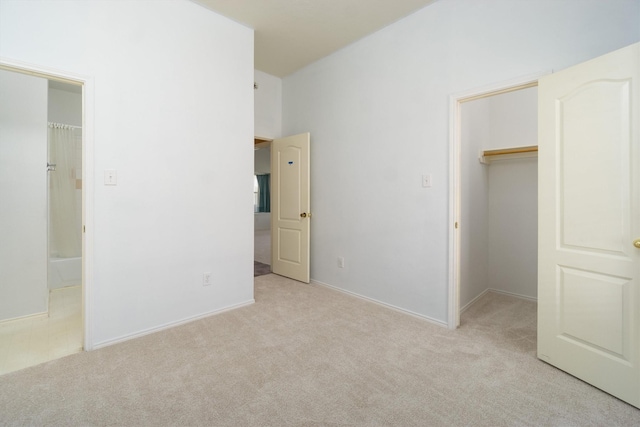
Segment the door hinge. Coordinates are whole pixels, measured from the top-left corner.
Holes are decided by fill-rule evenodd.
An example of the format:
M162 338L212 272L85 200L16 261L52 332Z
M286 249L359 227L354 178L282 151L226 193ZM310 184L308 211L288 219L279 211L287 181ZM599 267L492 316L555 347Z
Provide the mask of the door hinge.
M455 229L458 229L458 225L459 226L457 221L456 223L455 221L454 225Z
M87 226L83 225L83 233L87 232L86 231L86 227Z

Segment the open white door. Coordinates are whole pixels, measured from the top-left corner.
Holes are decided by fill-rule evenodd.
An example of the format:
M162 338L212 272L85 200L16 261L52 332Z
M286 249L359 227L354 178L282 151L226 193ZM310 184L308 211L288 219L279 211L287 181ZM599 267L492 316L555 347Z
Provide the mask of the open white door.
M640 241L640 214L640 43L539 79L539 227L538 354L539 358L635 406L640 408Z
M271 146L271 186L272 250L272 272L284 276L309 284L310 276L309 260L310 236L310 146L310 133L306 133L274 140Z

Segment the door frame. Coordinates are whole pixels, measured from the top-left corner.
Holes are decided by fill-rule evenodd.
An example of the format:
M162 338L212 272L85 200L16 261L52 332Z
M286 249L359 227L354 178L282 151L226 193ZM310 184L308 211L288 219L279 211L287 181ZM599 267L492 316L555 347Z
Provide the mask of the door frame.
M461 142L461 105L466 102L537 86L540 77L551 74L551 70L528 75L472 89L451 95L449 101L449 187L449 214L448 237L449 242L448 265L448 295L447 328L456 329L460 323L460 281L461 247L459 228L461 219L461 161L463 152Z
M4 70L82 86L82 222L83 226L82 241L82 312L83 334L83 349L87 351L93 349L93 302L94 254L94 149L94 83L92 77L33 64L7 58L0 56L0 69Z

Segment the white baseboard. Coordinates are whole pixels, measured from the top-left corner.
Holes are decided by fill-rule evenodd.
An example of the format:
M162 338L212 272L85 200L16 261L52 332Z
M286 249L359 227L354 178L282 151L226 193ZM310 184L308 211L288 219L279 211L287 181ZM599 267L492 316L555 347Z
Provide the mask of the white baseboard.
M19 321L29 319L35 319L48 317L48 311L37 313L36 313L18 317L5 319L4 320L0 320L0 324L4 324L16 321Z
M126 335L113 339L112 339L93 344L92 350L100 349L105 347L145 336L157 332L175 327L215 315L250 305L255 303L254 298L248 301L209 312L190 317L177 321L168 323L131 334Z
M527 296L519 294L492 288L488 288L460 309L460 315L486 294L491 292L521 299L537 303L537 298Z
M361 295L350 291L339 288L335 286L312 279L311 279L310 283L314 285L325 287L348 295L354 297L388 308L406 315L412 316L424 321L443 327L448 327L447 323L427 316L423 315L386 303Z
M481 298L489 292L490 292L490 289L485 289L484 291L474 298L464 306L460 308L460 314L464 313L466 310Z
M537 302L539 300L535 297L532 297L519 294L501 290L491 288L489 291L521 299L526 300L533 302Z

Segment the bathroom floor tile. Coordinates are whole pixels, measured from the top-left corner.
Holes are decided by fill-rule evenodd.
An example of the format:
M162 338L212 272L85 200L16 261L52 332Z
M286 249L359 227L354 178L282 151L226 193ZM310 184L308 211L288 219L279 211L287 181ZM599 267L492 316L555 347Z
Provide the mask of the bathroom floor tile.
M49 306L49 315L33 317L0 323L0 375L82 351L82 341L81 290L80 286L74 286L50 291Z

